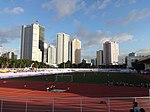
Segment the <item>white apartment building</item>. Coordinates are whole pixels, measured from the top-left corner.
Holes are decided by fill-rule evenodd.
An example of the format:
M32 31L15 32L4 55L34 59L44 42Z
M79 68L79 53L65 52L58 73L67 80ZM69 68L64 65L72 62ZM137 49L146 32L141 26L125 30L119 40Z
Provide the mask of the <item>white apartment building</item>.
M40 49L39 48L39 24L35 23L37 24L25 25L22 26L21 42L21 51L20 58L23 59L29 59L35 61L41 62L42 60L42 53Z
M48 63L49 65L53 65L56 64L56 47L55 47L52 45L51 44L48 48Z
M71 58L72 64L79 64L81 61L81 41L78 39L73 39L71 45Z
M103 54L104 64L111 65L111 64L114 65L118 65L119 50L119 46L117 42L113 41L105 41L107 42L103 43Z
M43 50L43 54L42 55L43 59L42 62L47 63L48 61L48 44L44 42L44 49L41 50Z
M58 33L57 36L57 57L56 55L57 59L56 57L57 63L57 64L64 63L62 62L67 62L69 59L69 54L70 48L69 50L70 39L70 35L63 33Z

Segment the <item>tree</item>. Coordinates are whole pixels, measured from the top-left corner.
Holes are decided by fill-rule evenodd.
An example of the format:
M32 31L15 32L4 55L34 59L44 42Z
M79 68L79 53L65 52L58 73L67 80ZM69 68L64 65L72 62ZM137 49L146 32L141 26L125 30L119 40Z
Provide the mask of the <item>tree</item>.
M6 68L8 64L8 59L6 57L2 56L0 58L0 67L2 68Z
M71 61L68 60L65 64L66 69L67 68L71 68L72 66L72 65Z

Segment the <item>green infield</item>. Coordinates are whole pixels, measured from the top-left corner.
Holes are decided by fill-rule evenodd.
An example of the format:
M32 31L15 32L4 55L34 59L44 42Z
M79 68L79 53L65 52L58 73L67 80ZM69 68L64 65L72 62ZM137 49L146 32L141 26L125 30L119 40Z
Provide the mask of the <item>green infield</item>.
M86 83L101 84L105 84L122 85L126 85L133 84L138 85L145 84L149 84L149 81L145 79L144 79L138 75L125 73L108 73L92 72L85 72L81 73L79 72L75 72L73 73L59 74L51 75L37 76L23 77L19 78L7 79L8 80L17 80L30 81L34 81L51 82L64 82L81 83Z

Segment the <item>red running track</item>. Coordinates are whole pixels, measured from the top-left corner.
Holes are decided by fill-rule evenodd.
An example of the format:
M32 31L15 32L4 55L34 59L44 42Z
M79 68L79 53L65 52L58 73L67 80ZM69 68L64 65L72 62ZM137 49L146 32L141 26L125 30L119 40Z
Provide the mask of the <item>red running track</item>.
M59 83L53 82L55 83L38 82L16 81L9 81L11 80L6 81L2 80L4 81L0 81L0 88L1 108L2 112L25 112L25 110L27 110L26 112L51 112L55 109L55 112L81 112L79 111L88 112L108 112L109 109L112 112L126 112L132 107L132 103L133 99L122 100L111 100L109 103L107 97L139 97L148 96L148 91L150 88L144 88L146 87L141 88L137 87L130 87L112 86L93 84L88 84L66 83ZM47 87L52 87L52 84L55 89L59 89L66 90L66 92L61 93L47 92ZM147 102L145 102L140 105L145 106L145 107L148 111L149 112L149 106ZM108 103L111 107L109 108Z

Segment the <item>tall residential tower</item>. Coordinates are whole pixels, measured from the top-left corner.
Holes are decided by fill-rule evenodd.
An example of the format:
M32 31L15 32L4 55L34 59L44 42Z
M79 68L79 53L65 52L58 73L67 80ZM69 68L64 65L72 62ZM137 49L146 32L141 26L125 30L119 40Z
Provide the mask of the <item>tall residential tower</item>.
M109 65L118 65L119 50L119 47L117 42L113 41L105 41L107 42L103 43L103 52L104 60L104 64Z
M102 65L103 65L103 50L100 50L96 52L96 64L97 66Z
M56 64L56 47L55 47L52 45L51 44L48 48L48 63L49 65L53 65Z
M38 23L34 23L36 24L27 25L23 25L22 27L21 42L21 51L20 58L23 59L29 59L35 61L41 62L42 60L42 52L39 47L40 30L40 27Z
M81 61L81 41L77 39L73 39L71 43L71 58L72 64L79 64Z
M64 63L62 62L67 62L69 59L69 54L70 48L69 50L70 42L70 35L63 33L58 33L57 36L57 57L56 55L57 59L56 57L57 63L57 64Z

